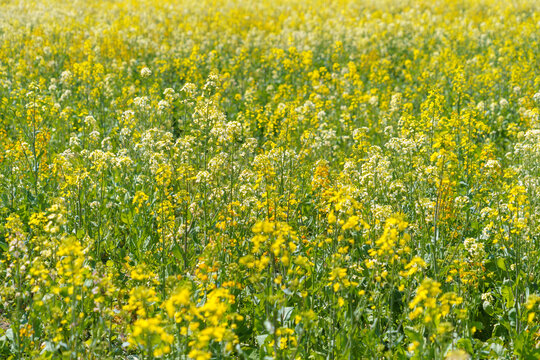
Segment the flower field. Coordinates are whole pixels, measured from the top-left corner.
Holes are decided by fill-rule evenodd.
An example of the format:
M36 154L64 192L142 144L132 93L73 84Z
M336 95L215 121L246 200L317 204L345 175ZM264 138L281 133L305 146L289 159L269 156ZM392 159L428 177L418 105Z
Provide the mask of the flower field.
M0 0L0 359L281 359L540 359L540 4L533 0L260 0L142 0L64 1Z

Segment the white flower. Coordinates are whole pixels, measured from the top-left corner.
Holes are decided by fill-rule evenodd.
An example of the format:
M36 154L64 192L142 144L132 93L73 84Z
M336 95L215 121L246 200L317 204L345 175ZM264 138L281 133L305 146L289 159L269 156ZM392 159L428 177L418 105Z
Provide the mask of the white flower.
M158 112L160 112L160 113L169 107L169 102L165 100L160 100L158 104Z
M466 206L469 202L469 198L466 196L457 196L454 200L455 206L459 208L462 208Z
M149 102L148 97L144 96L145 97L137 97L133 100L135 105L140 108L143 109L148 109L149 107Z
M210 179L211 176L209 172L207 171L199 171L196 176L196 183L208 183Z
M390 110L391 112L395 112L398 110L401 103L402 98L402 94L400 93L396 93L392 95L392 96L390 104Z
M65 83L69 81L72 77L72 73L68 70L61 72L60 81L63 83Z
M79 138L75 135L72 135L69 140L69 146L72 147L76 147L80 146L81 142Z
M94 117L90 115L88 116L86 116L84 120L85 125L92 129L95 128L96 124L96 121Z
M485 111L485 107L486 107L484 102L482 101L481 101L477 104L476 109L481 112Z
M145 78L149 77L152 73L152 72L148 67L144 67L142 68L140 73L143 78Z

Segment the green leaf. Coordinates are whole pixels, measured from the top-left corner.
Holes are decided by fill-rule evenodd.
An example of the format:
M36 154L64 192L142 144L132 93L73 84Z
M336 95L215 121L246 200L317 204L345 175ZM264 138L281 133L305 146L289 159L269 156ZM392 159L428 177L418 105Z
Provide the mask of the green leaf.
M178 259L182 259L182 253L181 249L178 244L175 244L172 249L172 252L174 256Z
M504 258L498 258L497 261L497 266L504 271L507 271L506 264L505 266Z
M493 316L495 312L495 309L492 303L486 300L486 301L483 302L482 306L484 310L488 315Z
M265 341L268 336L268 334L266 334L262 335L256 336L257 343L258 343L261 348L264 345Z
M503 298L506 302L506 307L508 308L512 308L514 305L515 304L514 299L514 295L511 287L509 286L505 286L501 288L501 294Z
M76 232L76 236L79 240L83 238L85 234L85 230L83 228L79 228Z
M463 339L458 340L457 345L458 348L464 350L470 354L473 354L474 352L474 351L471 340L469 339L461 338Z
M423 338L422 334L420 333L415 329L409 326L408 326L404 328L404 332L411 341L417 341L422 342Z
M294 308L295 307L283 307L278 310L278 314L279 320L280 318L282 322L285 322L289 320Z
M133 223L133 216L132 218L131 213L121 213L120 216L121 221L126 224L128 225L132 225Z
M505 349L503 345L498 343L493 343L490 345L490 349L497 355L502 357L505 353Z

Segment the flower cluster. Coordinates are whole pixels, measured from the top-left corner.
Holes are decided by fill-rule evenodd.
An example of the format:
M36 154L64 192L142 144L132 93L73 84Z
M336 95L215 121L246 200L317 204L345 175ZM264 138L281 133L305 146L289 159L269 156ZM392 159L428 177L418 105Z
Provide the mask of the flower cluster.
M168 359L453 358L540 358L540 327L537 274L540 269L540 121L539 14L536 0L388 0L382 1L256 0L122 0L89 2L20 0L0 3L0 358Z

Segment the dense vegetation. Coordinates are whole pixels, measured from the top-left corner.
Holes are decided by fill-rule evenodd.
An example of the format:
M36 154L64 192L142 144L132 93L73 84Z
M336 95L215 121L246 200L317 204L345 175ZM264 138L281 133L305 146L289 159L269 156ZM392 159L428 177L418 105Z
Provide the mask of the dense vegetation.
M85 359L284 359L433 358L540 359L540 280L540 10L535 1L470 0L374 1L198 0L2 1L0 10L0 358Z

